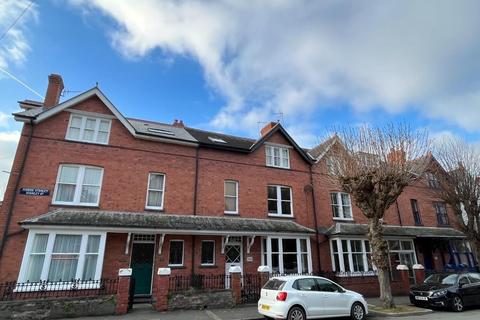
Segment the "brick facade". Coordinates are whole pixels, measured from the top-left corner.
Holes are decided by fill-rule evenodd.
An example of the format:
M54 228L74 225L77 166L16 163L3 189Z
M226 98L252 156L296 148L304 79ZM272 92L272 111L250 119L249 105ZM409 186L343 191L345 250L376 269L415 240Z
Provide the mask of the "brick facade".
M93 96L37 124L24 126L0 212L0 225L2 232L6 225L8 214L12 213L3 252L0 258L0 282L17 279L28 234L18 223L25 219L40 215L62 207L51 204L60 164L76 164L100 167L104 170L98 209L108 211L144 212L149 172L164 173L166 178L165 183L164 210L160 211L150 211L158 214L224 216L224 180L238 181L238 218L277 219L287 219L314 230L330 227L337 221L333 219L330 196L330 192L341 190L327 173L324 158L317 163L307 161L280 131L276 132L264 143L289 146L290 169L271 168L265 165L265 144L252 152L238 152L206 147L146 140L134 137L117 118L112 119L109 143L105 145L68 141L65 137L72 109L93 114L113 115L100 98ZM172 275L205 274L225 274L225 254L221 254L223 237L217 234L198 234L194 235L166 234L162 249L162 254L158 254L159 239L157 238L152 270L168 266L170 239L184 240L184 267L172 268ZM398 200L398 207L394 204L385 215L385 225L415 226L409 199L417 199L423 226L437 227L437 220L433 202L438 201L433 190L428 187L423 180L408 187ZM131 248L126 252L128 232L107 232L102 277L109 278L116 277L119 268L130 268ZM288 186L292 189L293 218L274 218L268 216L267 203L267 188L269 184ZM329 241L327 236L320 233L318 245L315 234L309 234L312 271L331 271L332 267ZM256 238L248 255L246 236L243 236L243 273L255 273L261 262L262 251L261 237ZM215 264L207 267L200 265L202 240L215 240ZM50 196L29 196L19 194L18 189L24 187L44 188L50 190ZM353 223L366 223L366 219L353 204ZM436 252L434 256L435 268L441 268L446 257L435 259ZM456 221L451 210L447 210L451 225L456 228ZM418 262L423 263L423 257L417 250ZM22 164L27 147L24 168L20 175ZM17 189L15 188L18 176L20 178Z

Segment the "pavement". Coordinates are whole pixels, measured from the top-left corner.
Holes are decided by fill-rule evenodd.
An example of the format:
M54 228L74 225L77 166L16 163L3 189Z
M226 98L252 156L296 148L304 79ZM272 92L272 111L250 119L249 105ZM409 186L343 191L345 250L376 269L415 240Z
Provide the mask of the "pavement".
M240 307L229 309L184 310L164 312L155 312L150 304L141 304L135 306L128 314L119 316L86 317L82 318L75 318L78 320L145 320L251 320L264 319L261 315L257 313L257 308L256 304L246 305ZM449 311L438 310L429 314L401 317L400 320L467 320L480 319L480 308L467 310L461 313L456 313ZM401 305L409 305L408 297L395 297L396 304ZM380 305L380 300L377 298L367 298L368 305ZM399 320L399 317L385 317L369 316L370 319L393 320Z

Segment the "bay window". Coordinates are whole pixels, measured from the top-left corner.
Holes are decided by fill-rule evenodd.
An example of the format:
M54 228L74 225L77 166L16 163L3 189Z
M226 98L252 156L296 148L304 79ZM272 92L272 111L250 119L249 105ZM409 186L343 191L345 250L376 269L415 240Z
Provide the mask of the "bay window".
M289 274L296 273L311 273L312 268L311 263L310 243L308 238L269 237L262 238L262 265L268 265L273 273Z
M20 271L19 282L30 282L47 281L51 282L79 280L100 280L101 274L105 242L105 233L79 233L58 231L54 232L30 231L28 238Z
M334 271L339 272L355 273L356 272L368 272L374 270L371 261L371 254L369 242L368 240L358 239L332 239L331 242L332 264Z
M53 199L53 204L67 205L98 206L103 175L103 169L104 168L80 165L61 165L59 168Z

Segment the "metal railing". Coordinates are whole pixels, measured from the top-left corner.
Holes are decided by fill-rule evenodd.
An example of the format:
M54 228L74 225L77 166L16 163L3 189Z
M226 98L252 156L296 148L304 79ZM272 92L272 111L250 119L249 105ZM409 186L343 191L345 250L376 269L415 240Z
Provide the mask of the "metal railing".
M0 283L0 301L38 299L64 297L81 297L96 296L116 294L118 286L118 278L112 279L88 280L55 281L23 282L10 281L10 282Z
M184 276L182 275L171 276L169 280L169 292L179 292L191 290L193 289L198 290L217 290L228 289L230 282L230 275L220 274L222 275L199 275L196 274Z

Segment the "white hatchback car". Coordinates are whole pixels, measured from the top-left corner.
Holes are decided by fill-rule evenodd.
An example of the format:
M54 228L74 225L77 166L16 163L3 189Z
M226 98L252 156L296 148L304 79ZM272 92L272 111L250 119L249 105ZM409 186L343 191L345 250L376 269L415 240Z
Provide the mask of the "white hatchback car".
M368 312L368 307L366 302L361 294L345 289L331 280L325 278L312 276L284 276L271 278L264 286L261 290L261 294L258 303L258 312L268 318L276 319L299 320L318 318L350 316L353 320L364 320Z

